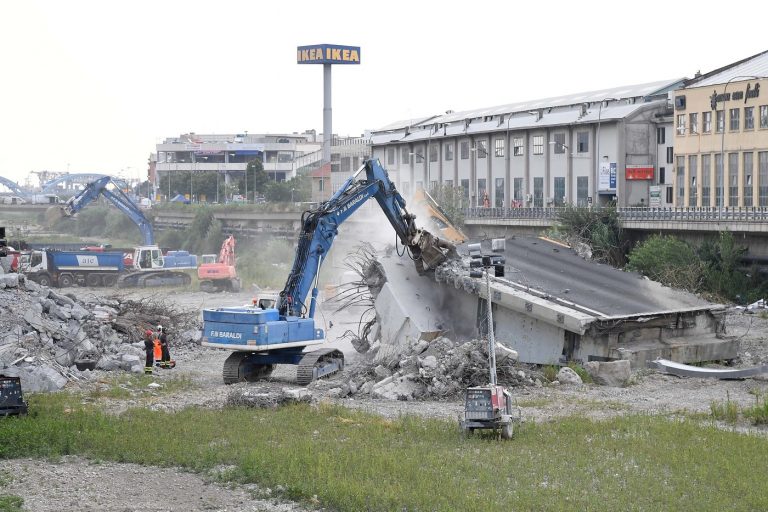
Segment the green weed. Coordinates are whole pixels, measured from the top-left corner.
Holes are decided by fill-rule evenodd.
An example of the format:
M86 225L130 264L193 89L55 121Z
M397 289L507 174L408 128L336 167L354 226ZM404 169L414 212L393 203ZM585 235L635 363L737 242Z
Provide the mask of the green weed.
M715 420L720 421L724 421L729 424L734 424L738 421L739 413L739 408L737 403L730 401L729 393L727 393L727 398L725 403L713 402L710 405L711 417Z
M749 418L754 425L768 425L768 400L766 400L765 395L761 395L760 391L756 389L750 391L756 398L756 402L754 406L744 409L743 413L745 417Z
M0 459L23 457L54 458L73 453L92 459L178 467L210 474L223 467L216 477L222 482L254 483L274 489L281 486L285 498L308 502L315 494L323 507L340 511L438 510L503 510L513 503L516 510L760 510L768 509L763 480L768 468L763 439L729 432L695 421L640 415L627 415L600 422L574 417L540 424L526 423L508 443L489 435L459 436L456 421L441 421L407 416L392 420L337 406L299 404L272 410L241 408L208 409L192 408L173 413L134 408L118 416L107 414L88 404L62 393L30 396L30 416L0 423ZM567 454L567 464L552 464ZM163 450L146 450L146 446L163 446Z
M0 512L23 512L23 500L21 497L13 495L0 495Z

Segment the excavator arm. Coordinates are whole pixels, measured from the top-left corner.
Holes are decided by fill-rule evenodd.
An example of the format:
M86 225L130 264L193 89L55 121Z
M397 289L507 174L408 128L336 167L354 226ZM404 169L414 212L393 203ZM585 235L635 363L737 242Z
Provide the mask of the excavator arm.
M80 192L68 200L61 208L63 215L68 216L73 216L102 195L131 219L139 229L143 238L143 244L146 246L154 246L154 237L151 224L141 211L120 188L116 184L113 190L106 188L113 181L108 175L90 183Z
M304 213L302 217L302 228L297 246L295 260L284 289L280 294L277 307L281 316L307 316L313 319L318 290L317 279L320 267L338 233L338 227L371 197L375 198L397 235L401 243L408 248L420 274L433 269L450 257L456 257L456 251L453 245L415 226L415 216L406 210L406 203L377 159L371 159L366 161L356 173L346 181L332 197L317 208ZM312 293L308 306L305 302L311 289Z

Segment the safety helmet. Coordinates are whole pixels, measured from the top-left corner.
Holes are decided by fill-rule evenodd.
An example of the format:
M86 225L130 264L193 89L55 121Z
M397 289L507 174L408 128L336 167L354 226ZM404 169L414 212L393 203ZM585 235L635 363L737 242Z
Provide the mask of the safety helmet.
M158 325L157 328L158 331L163 331L163 329L162 325Z

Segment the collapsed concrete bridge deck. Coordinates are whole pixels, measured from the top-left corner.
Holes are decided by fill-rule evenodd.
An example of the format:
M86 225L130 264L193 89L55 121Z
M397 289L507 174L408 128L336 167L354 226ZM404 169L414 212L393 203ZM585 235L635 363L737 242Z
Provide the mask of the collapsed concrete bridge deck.
M584 362L626 359L635 367L643 367L659 357L685 363L735 359L738 352L738 340L724 336L725 306L709 303L691 294L668 288L635 274L585 260L567 246L538 238L525 237L506 240L506 277L490 279L496 341L517 351L522 362L540 364L562 364L568 361ZM398 346L420 339L432 339L442 334L459 337L481 337L485 330L486 289L484 280L469 278L468 260L446 264L436 271L433 279L417 275L408 257L391 254L379 260L387 281L380 290L375 290L375 300L382 348L389 344L394 355Z

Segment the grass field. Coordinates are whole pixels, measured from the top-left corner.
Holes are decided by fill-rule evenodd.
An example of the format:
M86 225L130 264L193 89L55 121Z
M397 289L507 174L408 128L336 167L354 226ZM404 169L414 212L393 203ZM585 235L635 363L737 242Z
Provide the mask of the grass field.
M393 421L335 406L289 406L274 410L227 408L223 410L189 409L174 414L135 408L119 416L107 415L74 394L32 395L29 417L0 420L0 458L34 457L53 458L72 453L94 459L162 466L176 466L211 475L224 482L252 482L275 488L281 484L288 499L307 501L316 495L322 506L342 511L607 510L768 510L768 442L765 438L729 432L692 420L630 415L598 423L582 418L568 418L545 424L526 424L518 430L513 440L504 442L485 434L462 439L454 422L405 417Z

